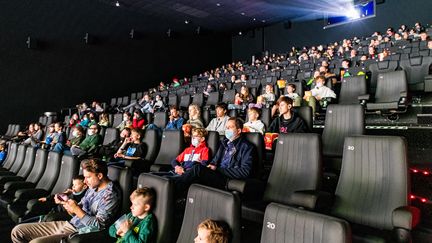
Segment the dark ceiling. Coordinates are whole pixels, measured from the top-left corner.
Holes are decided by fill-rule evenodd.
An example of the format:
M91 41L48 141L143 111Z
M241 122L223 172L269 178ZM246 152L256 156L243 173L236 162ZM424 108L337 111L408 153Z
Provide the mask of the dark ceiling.
M114 7L121 8L140 13L146 19L142 21L153 23L153 29L169 28L173 31L195 31L199 26L202 30L221 31L238 31L270 24L285 20L298 18L307 15L314 14L313 8L316 8L316 2L326 2L322 0L261 0L118 0L118 6L116 6L117 0L98 0Z

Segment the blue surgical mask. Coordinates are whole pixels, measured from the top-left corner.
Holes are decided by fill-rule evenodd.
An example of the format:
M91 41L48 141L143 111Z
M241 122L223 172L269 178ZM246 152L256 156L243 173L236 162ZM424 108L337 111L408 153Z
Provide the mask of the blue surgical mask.
M195 147L197 147L200 143L200 142L197 138L193 138L191 142L191 144Z
M234 137L234 131L230 130L226 130L225 132L225 136L228 140L232 141Z

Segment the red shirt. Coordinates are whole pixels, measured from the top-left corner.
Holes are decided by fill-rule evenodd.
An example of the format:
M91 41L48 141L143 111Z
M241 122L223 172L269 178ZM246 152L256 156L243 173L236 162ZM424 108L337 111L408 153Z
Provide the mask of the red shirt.
M133 118L133 120L132 127L136 129L143 129L143 128L145 124L145 120L143 119L138 120L135 118Z

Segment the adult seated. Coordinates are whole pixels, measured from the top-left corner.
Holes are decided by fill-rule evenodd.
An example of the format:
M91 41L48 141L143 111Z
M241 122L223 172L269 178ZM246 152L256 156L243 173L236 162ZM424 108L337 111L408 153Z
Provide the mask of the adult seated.
M123 144L114 156L117 160L118 161L109 162L108 165L119 165L123 166L125 164L125 160L138 160L142 159L145 155L146 154L146 150L145 146L141 141L141 130L139 129L131 129L131 133L130 137L125 139Z
M216 118L213 118L210 122L208 126L206 128L207 131L217 131L220 135L224 135L225 134L225 130L226 122L228 121L229 117L226 115L227 111L227 105L224 103L218 103L216 107Z
M69 214L75 216L69 221L57 221L37 223L20 224L14 227L11 233L11 238L14 243L29 242L57 242L73 233L81 233L101 230L112 224L118 214L120 207L121 195L118 188L109 180L107 176L108 168L104 162L95 160L85 160L82 164L83 173L86 183L89 188L79 203L71 199L64 201L60 201L56 196L54 199L56 204L62 205Z
M168 124L167 124L165 129L170 130L181 130L184 122L183 116L182 118L180 115L177 107L173 105L174 106L170 106L170 114Z
M75 126L77 127L72 128L72 138L66 141L66 145L62 148L57 146L54 148L56 152L59 152L69 151L72 146L79 146L81 143L85 138L85 133L84 129L80 126ZM57 151L56 150L57 148Z
M66 135L63 131L63 124L60 122L56 122L54 125L55 134L51 145L52 150L56 152L62 152L64 149L65 144L67 140Z
M87 137L82 141L80 145L76 145L71 147L70 149L70 153L75 156L81 157L95 151L96 147L101 144L102 140L101 135L99 135L98 130L99 132L99 128L97 124L93 124L88 128L87 133Z
M43 132L41 123L34 123L33 126L33 131L31 135L24 141L24 144L33 146L37 146L40 141L42 140L43 136Z
M293 105L293 100L287 97L280 97L277 102L277 106L279 111L279 116L274 119L270 125L269 132L274 133L297 133L308 132L308 128L304 121L297 114L292 111Z
M194 183L198 183L213 187L222 189L226 188L228 180L233 179L247 179L251 174L252 170L253 152L254 146L245 139L242 135L243 123L239 118L232 117L227 120L225 134L226 139L222 141L220 147L211 161L207 166L197 163L190 169L186 171L180 176L172 178L175 184L177 195L181 195L186 192L189 186Z

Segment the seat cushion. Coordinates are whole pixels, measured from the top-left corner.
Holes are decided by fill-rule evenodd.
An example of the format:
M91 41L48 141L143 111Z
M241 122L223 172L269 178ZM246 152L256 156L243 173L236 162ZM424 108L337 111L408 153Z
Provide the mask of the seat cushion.
M13 203L8 206L8 213L11 218L14 222L19 223L20 219L25 213L27 209L27 207L26 203Z
M242 206L242 218L243 218L250 221L258 223L262 223L263 222L265 209L268 203L261 201L257 202L244 202Z

